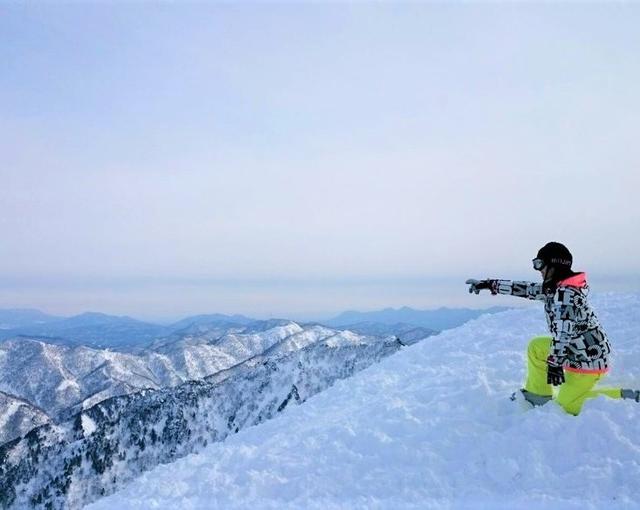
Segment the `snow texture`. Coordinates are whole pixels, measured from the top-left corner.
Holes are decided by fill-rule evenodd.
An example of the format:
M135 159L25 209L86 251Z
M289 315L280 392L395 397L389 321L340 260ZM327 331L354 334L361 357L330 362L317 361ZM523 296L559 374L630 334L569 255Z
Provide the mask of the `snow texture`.
M535 307L488 315L410 347L315 396L301 406L291 407L274 420L246 429L197 453L147 472L120 491L89 506L93 510L118 508L199 509L335 509L464 508L611 509L640 508L640 403L599 397L588 402L578 417L567 415L554 403L525 412L508 396L521 385L524 377L524 354L529 337L546 332L542 310ZM606 384L640 388L640 295L599 295L593 304L613 343L615 367Z
M86 414L84 412L81 416L81 424L85 437L90 435L96 431L97 427L95 421L90 417Z

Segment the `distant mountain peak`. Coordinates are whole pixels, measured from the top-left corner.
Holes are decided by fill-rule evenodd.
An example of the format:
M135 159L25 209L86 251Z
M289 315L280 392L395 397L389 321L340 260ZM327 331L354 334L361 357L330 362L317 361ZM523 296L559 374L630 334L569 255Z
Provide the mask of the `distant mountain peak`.
M118 316L106 314L102 312L87 311L82 313L81 313L74 316L72 317L81 318L122 318L122 316Z

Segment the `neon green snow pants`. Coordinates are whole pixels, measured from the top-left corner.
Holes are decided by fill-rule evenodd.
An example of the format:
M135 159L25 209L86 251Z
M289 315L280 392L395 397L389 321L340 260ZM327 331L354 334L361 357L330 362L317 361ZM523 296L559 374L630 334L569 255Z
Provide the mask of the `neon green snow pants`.
M569 414L578 415L586 399L603 395L613 398L621 398L621 388L593 388L605 374L583 374L565 370L565 381L559 388L554 400ZM532 339L528 345L527 362L527 377L525 385L525 390L541 396L553 396L553 387L547 383L547 366L546 361L551 348L552 336L540 336Z

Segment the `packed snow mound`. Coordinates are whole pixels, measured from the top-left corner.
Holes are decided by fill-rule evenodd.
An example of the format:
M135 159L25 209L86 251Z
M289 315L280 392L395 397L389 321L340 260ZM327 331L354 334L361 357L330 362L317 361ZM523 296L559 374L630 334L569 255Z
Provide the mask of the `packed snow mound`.
M529 338L546 331L542 310L535 307L486 316L412 346L325 391L267 423L244 430L221 443L210 444L203 452L148 471L121 491L92 505L91 509L176 508L274 509L433 508L537 508L541 509L640 508L640 403L599 397L586 403L579 417L567 415L554 403L525 412L508 396L521 385L525 375L524 354ZM606 384L640 388L640 295L607 295L601 295L592 302L614 346L614 368Z

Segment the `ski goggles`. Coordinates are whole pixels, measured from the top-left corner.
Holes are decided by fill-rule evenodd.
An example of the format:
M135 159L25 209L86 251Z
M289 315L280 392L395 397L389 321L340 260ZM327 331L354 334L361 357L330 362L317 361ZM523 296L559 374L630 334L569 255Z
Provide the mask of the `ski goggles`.
M545 260L543 260L539 258L536 258L532 259L533 268L536 270L540 270L546 265L544 261Z

